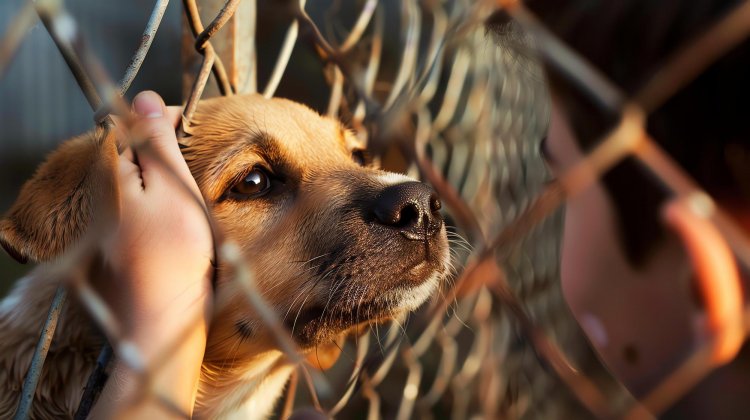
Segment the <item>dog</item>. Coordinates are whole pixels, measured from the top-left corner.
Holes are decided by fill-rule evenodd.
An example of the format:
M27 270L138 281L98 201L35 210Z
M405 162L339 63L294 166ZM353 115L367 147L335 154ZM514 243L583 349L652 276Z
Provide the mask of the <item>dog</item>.
M238 95L201 101L181 146L184 157L217 224L227 240L237 243L253 272L259 292L284 323L297 346L306 353L329 346L352 329L401 316L418 308L441 287L449 274L449 246L439 198L430 186L399 174L382 171L364 164L364 145L337 121L289 100ZM103 193L115 190L116 146L94 131L63 143L24 185L17 200L0 223L0 245L17 260L55 261L83 236L92 220L106 216L94 208ZM211 323L194 410L195 418L221 418L236 415L246 418L265 417L273 408L295 366L288 360L234 279L234 269L220 259L214 297L223 302ZM104 338L79 301L71 297L64 308L37 390L31 416L35 418L72 417ZM60 279L42 270L44 263L21 280L0 305L0 418L12 416L19 400L20 390L50 302Z

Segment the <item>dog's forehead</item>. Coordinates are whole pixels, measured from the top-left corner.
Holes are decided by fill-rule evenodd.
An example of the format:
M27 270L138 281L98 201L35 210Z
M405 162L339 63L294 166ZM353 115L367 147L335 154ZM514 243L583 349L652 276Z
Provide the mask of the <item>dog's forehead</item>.
M352 145L352 140L340 123L333 119L323 117L304 105L280 98L267 99L259 95L247 95L213 99L202 102L193 121L197 136L202 141L232 143L241 146L255 145L260 146L272 145L284 154L292 156L298 161L307 157L339 159L346 158Z

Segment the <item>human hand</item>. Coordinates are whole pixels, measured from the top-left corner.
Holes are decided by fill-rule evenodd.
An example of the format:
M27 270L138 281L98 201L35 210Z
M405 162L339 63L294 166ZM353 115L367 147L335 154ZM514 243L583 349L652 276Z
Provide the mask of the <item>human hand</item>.
M190 412L192 408L192 397L199 374L205 345L210 307L212 240L200 192L180 152L175 135L175 127L180 117L180 107L167 107L156 93L147 91L137 95L133 102L134 119L130 132L133 143L119 157L120 217L118 229L105 242L103 249L105 265L113 274L113 278L97 287L120 324L122 336L137 348L141 364L149 370L158 369L154 379L157 387L162 383L175 404ZM138 373L122 362L124 355L120 354L116 372L120 386L114 389L108 385L102 399L109 402L96 405L99 415L118 411L123 395L140 391L134 380Z
M112 303L125 334L135 337L146 336L145 344L152 348L156 343L150 338L164 335L164 331L172 331L190 316L188 312L204 305L210 291L209 277L211 272L212 240L199 190L179 150L174 131L180 116L180 109L176 107L167 108L157 94L147 91L139 94L133 101L134 121L130 131L134 144L121 154L119 164L120 206L121 210L119 228L104 249L106 262L118 278L118 293L112 297ZM153 330L159 330L160 334L152 335Z

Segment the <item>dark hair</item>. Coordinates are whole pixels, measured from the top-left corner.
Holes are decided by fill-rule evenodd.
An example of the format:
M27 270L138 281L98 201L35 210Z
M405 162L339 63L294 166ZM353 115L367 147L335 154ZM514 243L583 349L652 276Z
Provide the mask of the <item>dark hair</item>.
M741 0L528 0L524 3L549 29L601 71L627 95L634 95L673 53L733 9ZM745 183L726 159L731 150L750 150L750 123L746 120L750 114L750 42L746 41L721 59L649 116L648 131L667 152L710 193L720 197L747 198ZM603 180L615 205L626 253L636 265L645 261L652 247L664 234L657 217L658 205L667 194L634 159L626 159L605 175ZM594 104L554 72L548 72L550 86L562 104L583 150L588 150L615 124L616 117L599 111Z

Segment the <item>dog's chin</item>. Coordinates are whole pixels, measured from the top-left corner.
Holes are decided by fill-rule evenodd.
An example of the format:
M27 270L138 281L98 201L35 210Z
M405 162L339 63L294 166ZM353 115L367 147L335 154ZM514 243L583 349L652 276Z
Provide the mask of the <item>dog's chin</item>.
M363 300L354 304L344 301L330 302L326 305L314 305L304 309L300 314L294 325L288 325L297 344L303 349L307 349L334 342L344 334L359 331L361 326L386 322L399 317L420 307L438 289L441 279L440 271L433 270L431 274L425 276L421 283L408 282L385 291L381 290L372 290L374 298Z

